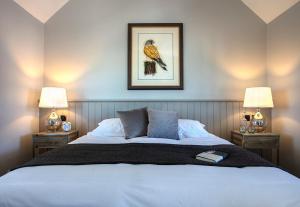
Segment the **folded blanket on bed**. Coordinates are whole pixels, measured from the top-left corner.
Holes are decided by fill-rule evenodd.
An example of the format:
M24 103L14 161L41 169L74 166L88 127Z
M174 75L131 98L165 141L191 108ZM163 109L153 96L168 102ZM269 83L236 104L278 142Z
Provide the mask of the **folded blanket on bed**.
M15 169L24 167L52 165L76 165L99 164L114 164L118 163L139 164L175 165L191 164L192 165L202 165L226 167L241 167L254 166L275 167L273 164L265 160L253 153L234 145L216 145L210 146L188 145L159 144L131 143L129 144L70 144L53 150L43 154L40 156L24 164L19 166ZM200 153L209 150L215 150L228 153L229 157L218 163L210 163L198 160L195 159L195 156Z

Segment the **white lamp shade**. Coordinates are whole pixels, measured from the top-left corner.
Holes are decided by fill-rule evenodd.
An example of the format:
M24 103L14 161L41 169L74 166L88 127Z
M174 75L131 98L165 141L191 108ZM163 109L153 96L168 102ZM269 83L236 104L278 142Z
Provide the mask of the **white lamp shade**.
M254 87L252 88L246 88L244 100L244 107L249 108L270 108L274 107L273 103L272 96L271 88L267 87Z
M68 106L67 98L66 94L66 90L65 88L47 87L43 87L42 90L40 98L39 107L42 108L67 108Z

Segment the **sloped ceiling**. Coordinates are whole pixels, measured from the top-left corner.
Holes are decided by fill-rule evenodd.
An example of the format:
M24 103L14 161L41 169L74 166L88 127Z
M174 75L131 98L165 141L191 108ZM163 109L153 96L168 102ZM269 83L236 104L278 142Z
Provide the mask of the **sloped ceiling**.
M300 0L240 0L243 2L264 21L268 24L269 23L286 11L298 2L300 1ZM47 22L54 14L66 4L70 0L13 0L22 7L33 16L39 20L43 23ZM88 5L88 0L87 3Z
M16 3L22 7L34 17L36 18L43 23L47 22L52 16L66 4L69 0L14 0Z
M264 21L268 24L286 11L300 1L298 0L241 0L252 10Z

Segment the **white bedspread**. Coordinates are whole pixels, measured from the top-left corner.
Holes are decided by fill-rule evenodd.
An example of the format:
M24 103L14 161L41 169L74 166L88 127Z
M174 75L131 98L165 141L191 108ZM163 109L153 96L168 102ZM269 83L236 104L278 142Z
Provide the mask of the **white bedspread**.
M188 165L173 165L165 166L159 165L101 164L96 165L66 166L43 166L22 168L11 172L0 178L0 207L48 207L52 206L105 207L159 207L208 207L212 206L221 207L269 207L300 206L300 180L293 176L277 168L259 167L234 168ZM161 139L138 138L127 140L123 138L104 138L85 136L71 143L121 143L136 142L190 144L210 145L217 144L230 144L224 140L212 135L206 138L186 139L178 141Z

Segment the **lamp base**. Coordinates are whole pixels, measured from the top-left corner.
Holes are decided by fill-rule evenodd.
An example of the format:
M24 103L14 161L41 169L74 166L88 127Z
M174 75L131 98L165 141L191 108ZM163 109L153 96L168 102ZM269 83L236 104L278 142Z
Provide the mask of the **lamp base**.
M252 124L255 129L255 132L260 133L265 131L266 129L266 124L263 116L260 111L260 109L257 109L257 111L255 115L254 116L253 121L252 119Z
M51 132L54 132L58 130L61 126L61 122L60 118L56 112L55 113L55 109L52 109L52 111L48 117L47 122L47 130Z

